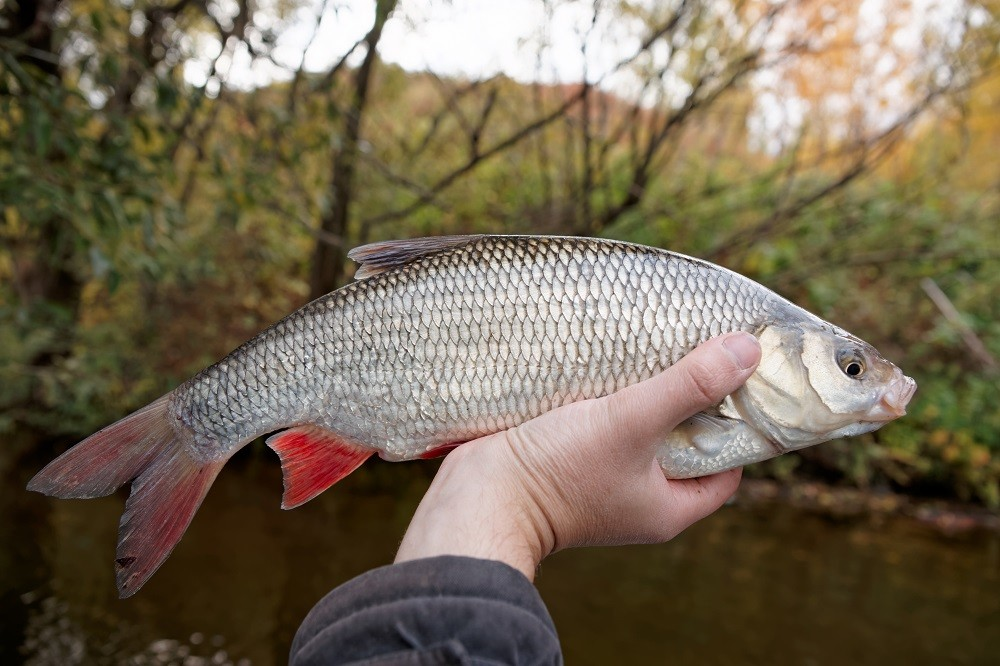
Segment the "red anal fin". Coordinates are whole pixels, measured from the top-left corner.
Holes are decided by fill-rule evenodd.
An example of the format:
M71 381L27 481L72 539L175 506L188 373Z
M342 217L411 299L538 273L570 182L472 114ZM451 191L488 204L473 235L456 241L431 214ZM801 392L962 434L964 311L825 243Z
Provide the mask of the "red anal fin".
M284 489L282 509L290 509L296 507L310 500L355 470L374 452L346 441L335 433L316 426L307 425L292 428L268 438L267 443L280 457L283 471Z
M465 443L465 441L457 441L455 442L451 442L434 447L426 451L420 455L420 459L431 459L445 456L452 450Z

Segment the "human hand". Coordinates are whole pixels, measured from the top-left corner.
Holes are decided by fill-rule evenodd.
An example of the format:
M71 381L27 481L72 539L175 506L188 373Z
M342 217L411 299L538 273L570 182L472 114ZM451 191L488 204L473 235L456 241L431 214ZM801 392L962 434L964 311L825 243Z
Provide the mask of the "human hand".
M741 474L740 469L698 479L666 480L654 456L656 447L674 427L693 414L715 404L740 387L753 372L760 358L760 347L750 334L734 333L707 341L662 374L603 398L568 404L510 430L464 444L448 455L417 510L397 553L396 562L447 554L499 560L519 569L531 580L540 561L551 552L574 546L666 542L685 528L716 510L737 488Z

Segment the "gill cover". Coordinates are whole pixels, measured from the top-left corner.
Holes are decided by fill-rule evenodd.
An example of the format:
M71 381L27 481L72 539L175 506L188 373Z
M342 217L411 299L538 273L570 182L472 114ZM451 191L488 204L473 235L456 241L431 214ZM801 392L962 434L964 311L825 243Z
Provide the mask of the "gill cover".
M801 429L805 423L809 409L818 397L809 385L809 376L801 360L802 356L803 335L801 328L772 325L765 328L758 337L762 352L761 360L756 371L746 383L741 396L745 408L740 410L746 418L784 444L788 444L786 437L778 436L778 431L789 429Z
M838 363L844 349L854 352L852 345L865 344L824 328L799 325L792 326L775 324L765 328L758 336L762 351L762 358L757 370L740 392L733 396L734 404L742 417L773 442L786 450L796 449L841 436L858 434L872 430L881 425L866 421L865 417L881 397L880 378L868 377L863 381L845 374Z

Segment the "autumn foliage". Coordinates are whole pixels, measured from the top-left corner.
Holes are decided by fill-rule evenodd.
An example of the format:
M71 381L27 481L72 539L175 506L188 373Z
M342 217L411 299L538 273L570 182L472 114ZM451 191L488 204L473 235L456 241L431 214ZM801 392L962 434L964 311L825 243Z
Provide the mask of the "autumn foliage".
M996 360L1000 353L1000 73L1000 4L993 2L756 2L593 3L579 24L581 77L557 83L519 82L500 74L479 77L403 69L378 57L391 22L412 19L396 1L363 2L372 20L353 46L319 69L283 60L278 45L294 18L311 25L329 3L277 3L267 11L241 3L105 3L61 0L0 4L0 430L32 429L48 437L76 438L149 401L309 298L349 279L348 248L382 238L469 232L588 234L634 240L700 256L740 271L874 343L921 385L909 416L877 433L780 458L752 473L817 475L865 487L886 486L1000 505L1000 396ZM260 86L233 85L234 62L283 64ZM623 45L604 60L592 59L609 34ZM545 63L546 41L539 37L524 46ZM952 309L928 296L935 286Z

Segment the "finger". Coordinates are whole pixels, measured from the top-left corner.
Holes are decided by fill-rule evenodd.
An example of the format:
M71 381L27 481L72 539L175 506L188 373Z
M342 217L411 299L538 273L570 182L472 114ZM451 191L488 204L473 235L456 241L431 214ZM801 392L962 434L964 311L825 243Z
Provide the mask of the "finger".
M608 420L616 431L623 434L622 440L633 442L641 447L660 440L686 418L718 403L741 386L755 370L761 354L756 338L747 333L737 332L711 339L693 350L676 364L653 378L626 388L605 398Z
M669 496L670 503L675 506L680 506L691 512L692 521L701 519L717 509L737 491L742 475L742 467L715 474L696 478L676 480L669 480L664 487Z
M661 518L661 523L667 531L666 538L672 538L691 525L709 515L721 507L737 491L742 475L742 467L704 477L681 480L670 480L662 486L663 494L661 505L667 515Z

